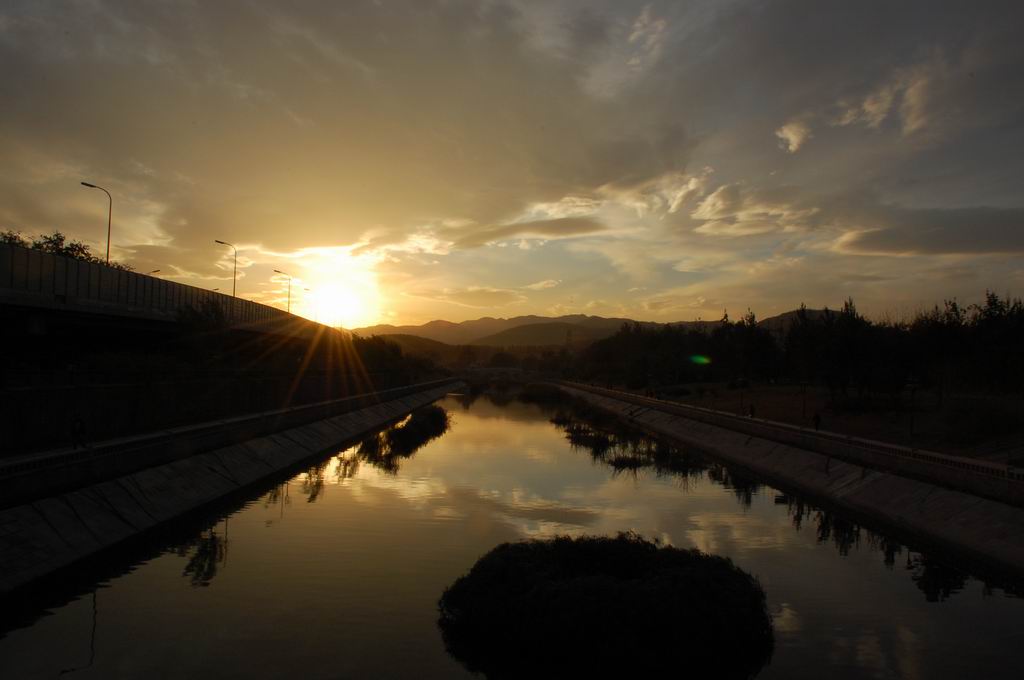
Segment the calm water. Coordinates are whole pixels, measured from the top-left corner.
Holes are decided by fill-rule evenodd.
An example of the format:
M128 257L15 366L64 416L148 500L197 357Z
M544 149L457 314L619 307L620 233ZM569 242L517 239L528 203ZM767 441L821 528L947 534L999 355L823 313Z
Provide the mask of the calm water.
M468 673L445 653L436 625L436 603L443 589L497 543L527 537L635 530L678 546L692 546L729 557L760 579L768 595L776 632L775 656L758 678L1024 678L1024 600L877 534L696 458L637 469L637 456L653 450L650 441L614 442L595 451L569 445L565 429L548 422L552 414L534 405L450 398L439 402L452 413L452 429L408 457L370 461L354 448L334 454L310 469L267 486L207 516L182 521L169 530L79 570L74 582L55 585L49 599L6 621L0 641L0 678L111 677L195 678L199 677L406 678L467 677Z

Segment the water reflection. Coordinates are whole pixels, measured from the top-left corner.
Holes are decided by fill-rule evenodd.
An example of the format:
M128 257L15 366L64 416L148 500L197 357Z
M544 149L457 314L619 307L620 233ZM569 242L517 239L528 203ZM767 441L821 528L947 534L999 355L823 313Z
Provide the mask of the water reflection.
M903 569L909 573L911 579L929 602L941 602L964 590L971 577L968 571L931 555L913 551L889 536L866 529L840 514L808 505L803 501L780 493L775 500L776 504L785 504L795 530L801 531L806 520L812 522L818 543L831 543L840 555L846 557L861 545L863 537L871 551L880 553L885 566L892 571L897 567L899 558L906 553ZM992 595L997 589L1012 597L1024 597L1024 592L1014 582L995 576L982 577L985 595Z
M966 586L968 577L965 572L942 563L922 554L912 555L908 552L906 567L916 585L925 595L928 602L939 602L947 599L954 594L962 591ZM992 587L986 584L990 592Z
M699 453L674 448L563 408L560 421L575 428L550 425L560 408L479 394L472 401L449 399L439 404L455 414L447 434L415 449L361 443L328 458L301 464L233 497L60 575L31 592L20 614L0 602L0 676L16 678L54 678L62 669L77 669L80 677L285 677L299 666L308 677L468 677L463 668L447 656L435 627L437 595L497 544L529 537L611 535L631 529L671 544L726 555L763 582L776 623L776 653L760 679L826 676L841 680L864 677L1015 678L1013 654L1024 641L1018 623L1022 614L1020 590L986 577L984 589L971 568L906 543L900 537L760 484L759 480L707 461ZM100 626L92 661L93 594L98 590Z
M731 491L738 501L746 508L751 507L754 497L764 489L764 485L758 481L752 476L744 471L718 464L710 464L707 469L708 478Z
M173 548L174 553L187 559L182 575L188 578L193 587L207 587L217 575L219 569L225 565L227 561L229 544L228 537L228 517L220 525L220 531L215 525L202 529L197 535Z
M541 391L526 391L523 401L544 404L553 412L549 421L560 429L574 451L587 451L593 460L609 466L615 475L627 470L635 475L639 470L650 469L658 476L671 476L681 481L685 489L691 483L705 478L728 489L744 508L750 508L754 500L766 487L751 475L739 469L713 462L699 454L643 435L580 400L553 399ZM860 546L863 536L871 550L879 552L886 567L892 570L896 565L896 558L904 552L905 547L890 537L864 528L844 515L810 505L803 500L784 494L775 494L774 504L786 506L793 528L799 532L810 521L819 544L831 544L841 556L847 557ZM935 557L906 550L906 570L928 602L941 602L963 590L971 577L967 572ZM1011 596L1022 597L1021 588L998 577L983 579L986 594L998 589Z
M307 469L301 481L301 491L307 498L307 503L315 503L325 489L325 474L329 461L325 460Z
M659 477L671 477L685 482L689 478L700 478L707 467L706 461L682 449L628 430L598 427L588 422L576 420L561 413L551 420L565 432L565 437L574 451L587 451L593 460L609 466L615 474L625 472L636 473L642 469L650 469Z
M264 520L265 526L270 527L284 519L285 512L285 508L291 504L290 491L290 484L288 481L274 485L262 498L262 504L265 509L276 507L278 508L278 515L276 518L270 517Z
M443 407L436 405L428 405L415 411L397 424L364 439L356 450L354 459L367 462L390 475L397 475L402 460L410 457L430 441L439 437L447 431L450 425L450 416Z
M98 624L98 595L99 589L94 589L91 598L92 612L90 633L89 640L89 650L87 660L81 665L61 669L58 675L62 676L85 670L91 668L95 662L96 652L96 644Z

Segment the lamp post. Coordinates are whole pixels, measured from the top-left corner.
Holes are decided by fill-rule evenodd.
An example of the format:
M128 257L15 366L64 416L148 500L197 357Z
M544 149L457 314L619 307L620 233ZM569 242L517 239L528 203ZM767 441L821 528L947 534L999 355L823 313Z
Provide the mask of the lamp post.
M234 255L233 264L233 274L232 297L235 297L236 286L237 268L237 248L232 244L219 240L215 239L215 243L232 247Z
M112 197L109 191L102 187L82 180L81 185L91 188L95 188L100 190L107 194L108 198L108 226L106 252L106 263L109 264L110 245L111 235L112 203Z
M273 272L286 276L288 279L288 288L287 307L286 311L290 314L290 293L292 277L288 274L280 270L274 269Z

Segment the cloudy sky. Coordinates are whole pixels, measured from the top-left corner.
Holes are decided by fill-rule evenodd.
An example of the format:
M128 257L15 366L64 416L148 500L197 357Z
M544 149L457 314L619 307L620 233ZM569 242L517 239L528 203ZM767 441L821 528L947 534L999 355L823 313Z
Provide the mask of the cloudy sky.
M533 314L589 313L655 320L708 319L752 309L762 317L799 306L837 306L849 295L869 314L899 316L948 297L973 302L986 291L1024 293L1024 46L1024 3L986 1L711 0L686 2L568 1L183 2L6 0L0 7L0 227L30 234L59 229L103 252L107 198L79 181L103 184L114 196L112 257L194 286L231 290L231 253L214 238L239 246L239 295L283 306L287 288L276 268L293 274L293 309L321 320L354 325Z

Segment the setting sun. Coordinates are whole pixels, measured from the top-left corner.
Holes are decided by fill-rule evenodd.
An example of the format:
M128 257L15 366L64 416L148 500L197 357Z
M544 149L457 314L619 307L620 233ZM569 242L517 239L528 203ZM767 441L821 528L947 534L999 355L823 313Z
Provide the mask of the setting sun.
M327 325L351 328L369 324L376 321L376 310L371 308L370 301L348 285L340 283L333 283L311 290L305 306L305 316L311 316L316 321Z
M373 261L369 258L350 255L347 249L310 249L299 258L304 274L302 278L302 295L297 306L297 314L326 325L353 328L373 324L380 319L380 295Z

